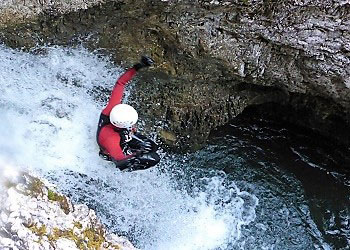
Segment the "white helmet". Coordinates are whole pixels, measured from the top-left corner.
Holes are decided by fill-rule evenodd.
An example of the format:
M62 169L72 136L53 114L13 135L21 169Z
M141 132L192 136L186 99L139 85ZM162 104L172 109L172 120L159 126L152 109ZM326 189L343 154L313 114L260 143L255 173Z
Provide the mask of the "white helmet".
M127 104L119 104L115 106L111 109L110 116L110 122L115 126L119 128L130 128L136 123L138 119L138 115L136 110L134 108Z

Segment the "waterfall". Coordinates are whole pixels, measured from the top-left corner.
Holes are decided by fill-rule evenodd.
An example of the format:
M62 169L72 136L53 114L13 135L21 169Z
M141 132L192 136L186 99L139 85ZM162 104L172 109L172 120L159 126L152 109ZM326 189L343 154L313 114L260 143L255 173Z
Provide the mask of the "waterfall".
M108 228L131 239L140 249L229 249L236 244L243 244L242 229L256 219L255 210L259 203L257 197L239 188L223 171L200 169L194 171L185 164L181 164L182 158L164 154L161 164L149 170L126 173L117 170L112 164L98 157L98 147L95 141L95 135L98 118L108 96L98 89L111 90L117 78L125 70L112 64L108 57L97 52L91 52L84 48L41 47L29 52L23 52L0 46L0 112L0 150L0 160L2 169L9 166L36 173L53 183L76 202L84 202L96 211ZM130 92L137 82L134 82L127 87Z

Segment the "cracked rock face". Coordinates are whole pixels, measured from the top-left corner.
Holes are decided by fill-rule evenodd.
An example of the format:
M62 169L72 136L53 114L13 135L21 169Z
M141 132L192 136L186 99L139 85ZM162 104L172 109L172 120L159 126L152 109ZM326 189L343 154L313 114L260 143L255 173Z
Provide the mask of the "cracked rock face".
M27 1L19 0L2 0L0 3L0 25L10 25L14 23L18 24L21 23L26 23L32 20L37 16L45 12L49 12L52 10L57 13L61 13L61 14L81 9L85 9L103 2L103 0L89 0L85 1L81 0L72 0L68 1L62 0L25 0Z
M85 205L76 205L71 203L68 198L55 192L52 188L49 188L39 179L26 174L23 174L19 184L9 181L6 182L7 187L2 190L2 194L6 194L2 198L4 206L1 211L0 216L0 249L40 249L44 250L53 249L128 249L135 249L127 239L118 236L107 232L104 227L99 221L94 211L90 209Z
M91 49L104 48L108 52L113 51L113 59L118 63L128 62L128 66L139 59L139 54L150 54L156 61L156 66L153 71L142 73L136 89L131 98L145 120L149 121L151 131L154 127L168 144L176 147L193 148L205 142L210 132L217 127L226 123L249 108L256 108L256 114L311 128L348 146L350 142L350 58L350 2L346 0L285 0L281 1L255 0L214 1L204 0L155 0L142 2L127 0L92 1L86 1L89 7L76 10L56 6L33 17L27 25L5 25L0 31L3 42L13 47L31 47L44 43L71 45L78 43L80 37L89 37L84 44Z

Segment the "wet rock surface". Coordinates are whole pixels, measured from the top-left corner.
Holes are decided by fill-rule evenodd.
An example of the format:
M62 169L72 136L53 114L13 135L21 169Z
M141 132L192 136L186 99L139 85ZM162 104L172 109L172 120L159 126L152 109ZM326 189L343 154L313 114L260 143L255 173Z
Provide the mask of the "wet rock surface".
M155 128L168 144L175 148L194 149L204 143L212 129L224 124L249 108L254 109L256 115L286 121L311 128L347 146L350 141L348 130L350 126L350 2L346 0L286 0L277 2L262 0L210 1L180 1L176 0L162 1L158 0L146 1L117 0L104 2L90 1L89 7L62 12L59 7L50 7L33 16L30 22L1 25L1 40L9 46L31 48L39 44L77 45L84 41L84 46L114 55L112 59L127 66L138 59L140 54L150 54L158 63L154 69L140 74L138 86L129 100L138 106L142 118L149 122L149 130Z
M27 174L23 174L19 183L10 181L7 181L5 190L1 190L3 208L0 215L0 249L62 249L135 249L127 239L108 233L105 228L99 221L94 211L90 209L85 205L72 204L68 198L56 192L52 187L48 188L40 179L31 176Z

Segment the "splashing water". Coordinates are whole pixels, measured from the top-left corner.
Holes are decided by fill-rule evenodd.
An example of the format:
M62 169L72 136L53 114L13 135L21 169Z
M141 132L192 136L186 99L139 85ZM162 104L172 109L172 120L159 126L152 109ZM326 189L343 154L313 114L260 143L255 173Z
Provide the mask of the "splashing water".
M95 157L89 157L90 154L81 153L82 149L91 153L95 150L93 143L89 143L92 137L98 115L98 106L91 96L86 93L96 85L101 85L106 81L109 85L119 72L112 74L108 68L108 62L99 65L95 63L102 60L96 56L92 56L87 60L88 52L83 50L70 50L54 48L48 48L45 55L36 55L18 52L1 47L1 61L0 88L1 94L0 105L5 121L4 125L7 132L2 140L7 142L4 147L11 148L11 152L5 149L5 153L19 164L40 169L47 169L68 168L78 170L85 167ZM80 157L84 154L88 157Z
M40 47L40 53L26 53L0 46L1 67L0 78L0 113L1 125L0 161L8 162L10 158L14 165L40 174L56 184L60 190L71 196L74 201L86 203L96 210L109 229L129 237L141 249L227 249L242 237L242 228L255 220L255 211L259 200L253 195L240 189L221 172L201 170L195 173L186 170L186 166L174 164L174 160L162 160L162 166L145 171L126 173L116 170L113 165L100 159L97 154L98 150L95 140L97 121L106 97L103 90L111 90L122 69L116 69L106 56L90 52L83 48Z

